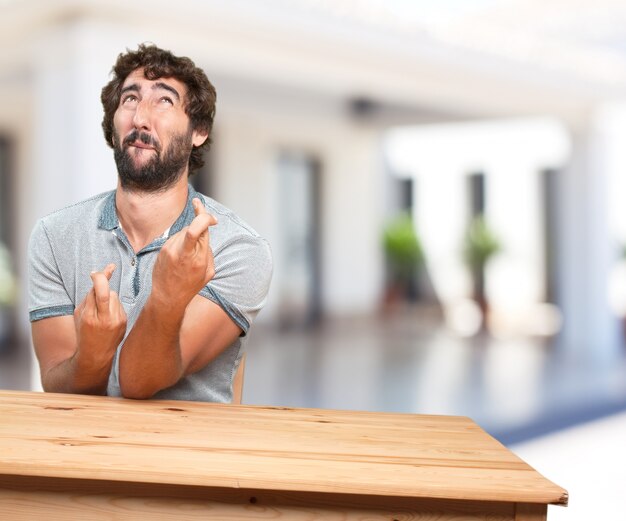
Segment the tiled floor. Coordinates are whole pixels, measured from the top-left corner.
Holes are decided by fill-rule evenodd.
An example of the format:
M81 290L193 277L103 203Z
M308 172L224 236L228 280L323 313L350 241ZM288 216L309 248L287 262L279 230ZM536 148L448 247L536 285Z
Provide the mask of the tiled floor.
M469 416L507 445L626 409L626 350L610 362L600 365L587 359L577 360L558 347L535 339L497 340L486 335L465 339L454 336L435 320L425 320L422 313L410 310L397 316L385 316L327 322L310 330L280 331L271 327L260 327L252 332L249 344L244 396L244 403L292 406L458 415Z

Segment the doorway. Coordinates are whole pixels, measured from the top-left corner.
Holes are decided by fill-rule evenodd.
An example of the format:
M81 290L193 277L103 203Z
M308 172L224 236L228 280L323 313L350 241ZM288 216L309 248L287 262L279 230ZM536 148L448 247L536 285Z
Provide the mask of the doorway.
M280 153L277 166L279 185L279 200L281 247L280 261L281 271L279 318L282 327L287 328L312 326L321 318L320 219L320 185L321 169L319 159L307 154L292 152Z

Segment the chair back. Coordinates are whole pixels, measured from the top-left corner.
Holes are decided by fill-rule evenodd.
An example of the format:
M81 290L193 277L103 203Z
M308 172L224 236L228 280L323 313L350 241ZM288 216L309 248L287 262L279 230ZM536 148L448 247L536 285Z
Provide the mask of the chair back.
M233 379L233 397L231 403L236 404L241 404L243 389L244 376L245 368L246 354L244 353L241 358L237 371Z

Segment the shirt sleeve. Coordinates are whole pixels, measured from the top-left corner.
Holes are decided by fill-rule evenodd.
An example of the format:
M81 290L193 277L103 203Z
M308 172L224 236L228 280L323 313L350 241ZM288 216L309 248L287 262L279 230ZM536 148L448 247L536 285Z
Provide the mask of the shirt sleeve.
M70 315L74 312L74 305L63 283L50 241L44 224L40 219L35 226L31 234L28 247L29 309L29 317L31 322L55 316Z
M200 294L218 304L242 330L244 336L247 333L251 324L261 308L265 305L272 274L272 259L270 247L266 240L258 236L250 235L240 235L228 241L214 252L215 270L215 277L201 290Z

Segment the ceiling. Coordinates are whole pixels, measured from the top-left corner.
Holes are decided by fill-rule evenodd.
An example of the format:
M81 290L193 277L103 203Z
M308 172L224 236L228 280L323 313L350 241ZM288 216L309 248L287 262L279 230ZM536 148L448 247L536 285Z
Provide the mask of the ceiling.
M0 40L9 51L0 55L0 74L9 75L12 63L25 63L30 43L46 36L51 24L66 24L84 17L132 25L154 42L154 35L200 60L214 74L247 82L255 88L266 83L274 89L313 91L320 95L348 101L352 108L365 100L367 107L384 106L394 121L406 117L416 120L415 111L425 120L497 117L553 114L584 125L588 114L607 101L626 99L626 0L228 0L181 0L173 10L171 0L152 0L149 6L118 0L0 0Z
M274 18L274 24L298 24L297 15L316 19L319 24L343 25L348 31L357 26L364 27L372 33L387 34L391 38L404 38L408 46L430 45L449 48L482 59L504 60L544 71L550 74L565 74L582 82L626 90L626 0L251 0L232 0L232 6L240 18ZM0 13L8 19L11 12L21 12L18 27L43 17L54 8L59 12L63 5L77 7L116 5L115 1L93 0L82 2L67 0L54 3L38 0L0 0ZM179 16L189 22L188 12L195 12L201 20L204 13L225 9L228 4L215 0L186 0L168 14L172 20ZM168 2L153 1L151 10L139 9L145 16L160 12ZM128 6L127 2L116 2Z
M298 0L301 6L338 18L357 20L397 32L418 33L439 43L483 55L510 60L549 71L566 73L583 81L626 88L626 0L332 0Z

